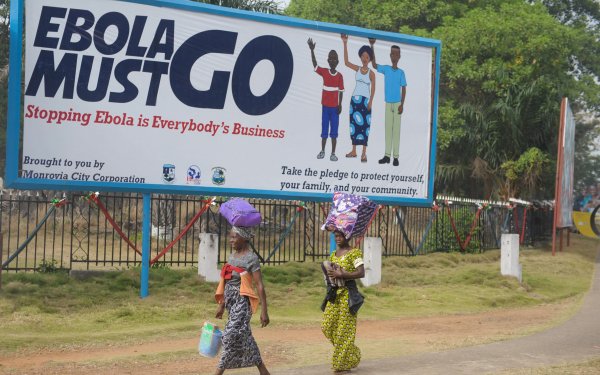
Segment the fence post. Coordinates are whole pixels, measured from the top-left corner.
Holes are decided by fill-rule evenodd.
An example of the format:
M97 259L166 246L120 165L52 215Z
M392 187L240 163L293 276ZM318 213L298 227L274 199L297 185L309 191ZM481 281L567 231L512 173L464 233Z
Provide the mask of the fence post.
M149 277L150 255L150 235L151 213L151 195L148 193L143 193L143 209L142 232L142 254L140 278L140 298L146 298L149 294Z
M365 237L364 242L363 261L364 259L365 276L361 279L363 286L367 287L381 283L382 251L382 241L380 237Z
M501 274L505 276L514 276L522 283L522 268L519 262L519 234L502 234L501 238Z
M218 268L219 246L219 238L217 234L207 233L200 233L199 237L200 241L198 253L198 274L206 279L204 281L211 282L218 282L220 279L220 272Z

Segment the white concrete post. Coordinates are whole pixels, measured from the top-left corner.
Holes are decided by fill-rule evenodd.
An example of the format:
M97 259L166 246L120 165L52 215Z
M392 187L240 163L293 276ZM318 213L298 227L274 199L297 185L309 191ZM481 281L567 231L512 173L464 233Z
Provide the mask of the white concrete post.
M521 283L522 279L522 269L519 263L519 234L501 234L501 274L505 276L515 276Z
M198 274L204 277L207 282L218 282L220 279L220 272L217 266L218 264L218 259L219 239L217 234L207 233L200 233L199 238L200 239L198 261Z
M365 276L361 280L363 285L366 287L378 284L381 282L382 252L382 241L380 237L364 237L364 243L363 256L365 271Z

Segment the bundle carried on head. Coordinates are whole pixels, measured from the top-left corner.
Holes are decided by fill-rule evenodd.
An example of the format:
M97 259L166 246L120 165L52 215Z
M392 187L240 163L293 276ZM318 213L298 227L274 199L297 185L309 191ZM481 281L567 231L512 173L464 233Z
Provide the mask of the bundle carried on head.
M342 232L347 239L354 237L359 237L364 234L370 221L377 209L377 204L365 197L346 193L335 192L333 198L333 202L329 213L326 220L321 229L325 230Z
M252 228L259 225L262 219L260 212L246 200L239 198L233 198L224 203L220 207L219 212L228 222L232 226L234 231L244 238L248 239L253 237L253 232Z

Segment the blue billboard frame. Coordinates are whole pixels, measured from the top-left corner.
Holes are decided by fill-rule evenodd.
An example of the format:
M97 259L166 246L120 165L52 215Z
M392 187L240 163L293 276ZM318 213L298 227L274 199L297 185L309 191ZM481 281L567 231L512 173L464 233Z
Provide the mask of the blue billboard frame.
M315 201L330 201L332 193L294 193L278 191L234 188L193 187L151 184L64 181L24 178L19 176L22 99L23 82L21 74L23 66L22 49L24 30L24 0L11 1L10 18L10 36L8 118L6 142L6 164L5 185L10 188L27 189L105 191L175 194L233 196ZM285 16L259 13L222 7L183 0L117 0L131 3L193 11L266 23L336 33L341 33L364 38L373 37L378 39L430 48L434 49L435 63L433 89L429 169L429 176L426 199L392 197L366 196L377 202L385 204L416 206L431 206L433 199L433 189L435 170L439 84L441 53L441 41L409 35L373 30L351 26L313 21Z

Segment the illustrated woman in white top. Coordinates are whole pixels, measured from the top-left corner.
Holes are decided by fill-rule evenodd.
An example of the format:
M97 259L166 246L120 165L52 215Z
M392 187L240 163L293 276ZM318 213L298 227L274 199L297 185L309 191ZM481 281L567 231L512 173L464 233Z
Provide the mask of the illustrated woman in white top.
M373 53L372 48L367 45L363 45L359 50L358 54L361 61L361 67L349 62L347 45L348 35L341 34L344 50L344 62L346 66L356 72L356 84L350 104L350 134L352 142L352 149L345 157L352 158L357 156L356 149L356 145L363 145L362 150L361 161L367 163L367 157L366 153L371 122L371 106L375 91L375 83L376 79L373 71L369 69L368 65L372 59Z

